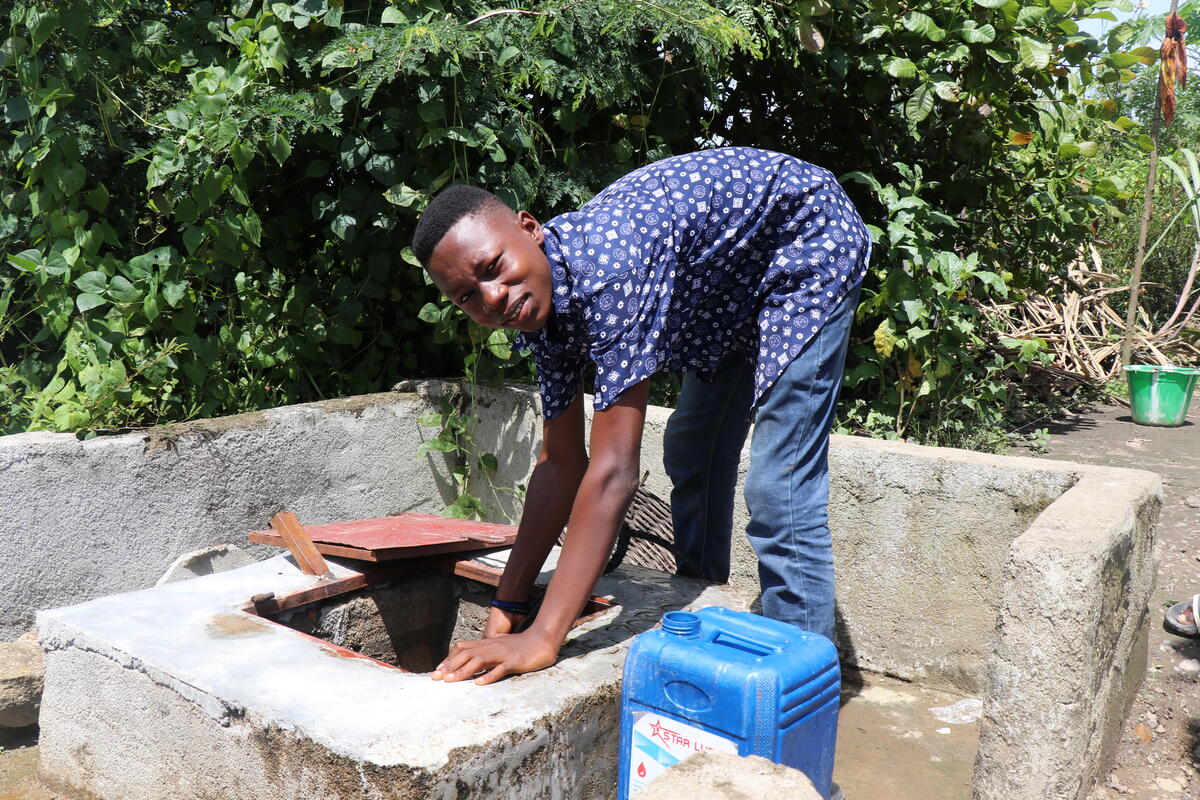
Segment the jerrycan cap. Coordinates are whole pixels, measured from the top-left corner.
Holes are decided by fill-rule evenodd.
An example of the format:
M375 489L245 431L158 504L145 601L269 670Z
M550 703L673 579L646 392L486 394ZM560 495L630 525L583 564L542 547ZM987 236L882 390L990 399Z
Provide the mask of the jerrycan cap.
M671 611L663 615L662 622L662 630L666 633L686 638L695 638L699 633L701 625L701 620L699 616L693 613L681 611Z

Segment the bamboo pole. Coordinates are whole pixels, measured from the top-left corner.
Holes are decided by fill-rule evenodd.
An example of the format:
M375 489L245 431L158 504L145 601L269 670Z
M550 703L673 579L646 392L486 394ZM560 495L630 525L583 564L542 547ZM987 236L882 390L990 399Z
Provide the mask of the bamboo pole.
M1156 86L1151 136L1153 145L1150 155L1147 179L1144 194L1143 210L1133 270L1130 279L1130 294L1126 317L1126 327L1121 347L1121 365L1131 364L1134 327L1137 320L1141 277L1145 254L1149 226L1153 208L1153 196L1155 188L1160 136L1162 92L1159 84L1162 80L1161 65ZM1177 13L1178 0L1172 0L1168 16Z

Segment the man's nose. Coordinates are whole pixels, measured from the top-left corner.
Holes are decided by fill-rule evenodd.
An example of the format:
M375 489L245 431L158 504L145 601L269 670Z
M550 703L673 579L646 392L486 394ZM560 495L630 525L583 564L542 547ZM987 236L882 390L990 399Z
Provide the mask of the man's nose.
M484 307L487 312L492 315L502 314L505 309L507 301L507 290L500 281L489 281L482 284L480 288Z

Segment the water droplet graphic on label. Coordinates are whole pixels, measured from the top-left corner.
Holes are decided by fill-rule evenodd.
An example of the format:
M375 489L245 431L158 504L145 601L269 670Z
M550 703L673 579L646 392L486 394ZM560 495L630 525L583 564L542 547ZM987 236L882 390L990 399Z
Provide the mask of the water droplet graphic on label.
M638 777L644 778L646 775L646 769L644 763L639 763L637 771Z

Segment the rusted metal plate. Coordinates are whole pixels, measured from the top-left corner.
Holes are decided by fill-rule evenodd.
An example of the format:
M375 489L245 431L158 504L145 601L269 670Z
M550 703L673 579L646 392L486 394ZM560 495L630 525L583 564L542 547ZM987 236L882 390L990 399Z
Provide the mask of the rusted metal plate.
M517 528L513 526L453 519L423 514L406 514L393 517L303 526L320 553L369 561L383 561L508 546L515 541ZM287 546L281 537L274 529L250 532L249 541L270 545Z

